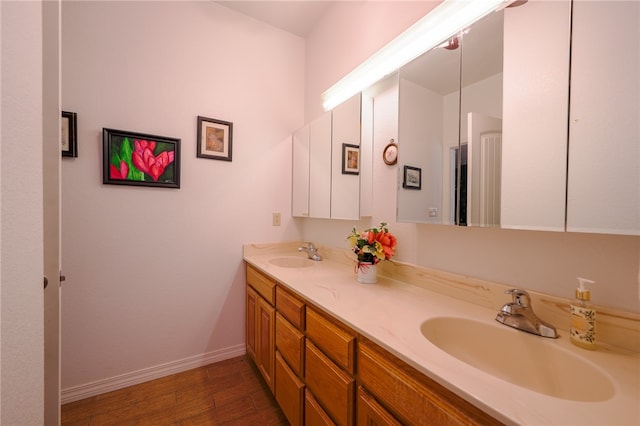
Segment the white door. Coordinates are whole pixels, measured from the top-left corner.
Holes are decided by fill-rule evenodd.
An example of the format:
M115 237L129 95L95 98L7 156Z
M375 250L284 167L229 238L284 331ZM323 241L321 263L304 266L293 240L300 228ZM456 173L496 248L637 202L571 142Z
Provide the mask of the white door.
M481 225L480 216L480 199L481 171L480 162L482 157L481 152L481 141L482 135L489 133L502 133L502 119L488 116L479 113L469 112L467 118L468 145L467 174L467 226L476 226Z
M60 148L61 124L60 91L60 1L43 1L43 108L43 229L44 251L44 273L48 283L44 291L44 419L47 426L60 424L60 174L61 152Z

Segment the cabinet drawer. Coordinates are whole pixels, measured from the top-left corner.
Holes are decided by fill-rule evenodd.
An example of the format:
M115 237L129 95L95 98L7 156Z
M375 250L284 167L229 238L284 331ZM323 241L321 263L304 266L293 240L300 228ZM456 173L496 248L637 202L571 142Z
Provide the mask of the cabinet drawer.
M304 416L305 420L305 426L335 426L335 424L326 413L307 388L305 391L305 412Z
M307 309L307 337L311 339L317 346L321 348L326 355L351 374L355 374L355 333L337 325L313 309Z
M331 417L334 422L339 425L352 425L354 420L354 395L355 384L354 379L343 371L328 358L315 346L308 340L306 341L305 362L305 380L307 385L313 394Z
M357 426L402 426L402 424L397 420L383 407L360 385L357 392Z
M288 366L278 351L276 351L275 376L275 396L278 403L289 422L293 426L303 426L304 394L305 385Z
M302 377L304 369L304 335L292 325L278 312L276 314L276 331L275 335L276 343L276 347L293 370L298 376Z
M276 285L275 281L261 273L249 264L246 264L246 280L256 291L259 294L268 302L272 305L275 305L275 291Z
M300 330L305 330L305 303L289 293L280 286L276 286L276 308L290 323Z
M369 342L360 342L358 346L358 374L359 378L368 391L387 407L403 423L417 425L493 425L501 424L493 418L392 355L385 352L380 348Z

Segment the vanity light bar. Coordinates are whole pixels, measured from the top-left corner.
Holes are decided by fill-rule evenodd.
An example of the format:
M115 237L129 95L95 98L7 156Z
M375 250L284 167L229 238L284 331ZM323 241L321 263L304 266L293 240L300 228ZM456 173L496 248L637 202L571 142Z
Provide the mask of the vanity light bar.
M323 107L325 111L330 110L352 96L370 86L384 77L392 73L430 49L438 45L503 4L507 5L513 1L497 0L446 0L434 9L332 86L322 94Z

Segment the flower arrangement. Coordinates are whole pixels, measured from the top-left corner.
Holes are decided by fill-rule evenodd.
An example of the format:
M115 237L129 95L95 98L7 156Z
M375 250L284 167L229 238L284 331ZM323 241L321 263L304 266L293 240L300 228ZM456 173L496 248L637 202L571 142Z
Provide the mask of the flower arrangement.
M381 261L390 259L394 254L397 241L396 237L390 233L385 222L381 222L378 227L370 228L360 232L353 228L352 233L348 236L347 240L351 243L352 249L357 256L358 263L370 263L375 265Z

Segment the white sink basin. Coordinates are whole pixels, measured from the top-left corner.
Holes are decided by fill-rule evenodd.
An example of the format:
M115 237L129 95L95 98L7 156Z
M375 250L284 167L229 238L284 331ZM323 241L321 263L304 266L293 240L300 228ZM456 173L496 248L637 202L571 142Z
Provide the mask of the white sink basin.
M424 322L421 326L421 332L428 340L440 349L461 361L507 382L553 397L577 401L602 401L610 399L614 394L614 387L609 377L594 365L582 358L559 346L557 341L522 332L497 323L495 325L461 318L449 317L438 317Z
M286 268L304 268L313 266L314 261L306 258L293 256L286 256L284 257L279 257L271 259L267 262L275 266Z

